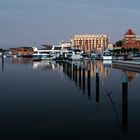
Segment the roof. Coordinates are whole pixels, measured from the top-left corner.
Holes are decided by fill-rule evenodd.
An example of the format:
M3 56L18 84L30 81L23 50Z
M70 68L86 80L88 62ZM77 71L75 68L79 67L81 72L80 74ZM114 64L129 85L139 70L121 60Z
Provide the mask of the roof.
M137 35L130 29L124 34L127 35Z

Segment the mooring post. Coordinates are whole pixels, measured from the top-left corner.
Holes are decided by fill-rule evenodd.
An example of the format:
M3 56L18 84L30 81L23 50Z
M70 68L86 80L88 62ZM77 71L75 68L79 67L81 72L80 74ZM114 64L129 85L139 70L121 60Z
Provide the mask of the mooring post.
M2 51L2 72L4 72L4 51Z
M75 79L75 66L73 62L73 71L72 69L73 75L73 82Z
M69 62L70 68L70 79L72 79L72 64L73 63Z
M84 92L85 90L85 63L83 61L82 70L82 84L83 88L82 88Z
M90 74L91 66L90 65L90 61L88 61L88 69L87 82L87 89L89 100L91 98L91 94L90 93L91 89L89 88L91 88L90 83L90 78L91 80Z
M75 66L75 81L77 87L77 63Z
M122 131L125 135L127 132L128 118L128 77L126 73L125 73L123 77L122 86Z
M96 71L96 103L99 103L99 86L100 88L99 83L99 73L97 69Z
M79 88L81 88L81 62L79 65Z

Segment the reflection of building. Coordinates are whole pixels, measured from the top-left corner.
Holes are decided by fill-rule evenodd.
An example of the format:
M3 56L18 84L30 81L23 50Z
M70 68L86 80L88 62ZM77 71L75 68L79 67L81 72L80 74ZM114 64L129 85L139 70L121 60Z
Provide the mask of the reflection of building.
M135 72L130 71L126 71L126 73L128 77L128 81L131 81L135 78L136 74Z
M83 50L85 52L101 52L107 48L108 48L109 39L108 35L95 35L91 34L93 35L74 35L72 40L73 44L73 47Z
M90 63L91 73L91 77L95 77L96 76L96 72L98 71L100 76L103 77L104 77L108 76L111 71L111 67L106 68L103 63L102 61L98 61L94 62L91 61ZM86 76L87 78L88 68L88 61L85 61L85 64Z
M32 59L28 59L20 57L18 58L11 58L11 63L16 64L25 64L32 63Z
M138 37L130 28L124 35L124 44L123 44L125 48L138 48L140 51L140 37Z

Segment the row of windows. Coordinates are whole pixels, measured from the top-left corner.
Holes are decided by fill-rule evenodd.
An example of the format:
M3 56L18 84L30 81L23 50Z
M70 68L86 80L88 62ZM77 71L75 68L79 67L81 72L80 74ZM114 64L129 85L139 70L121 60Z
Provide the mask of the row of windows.
M105 40L109 40L106 38L96 38L94 39L74 39L74 41L93 41L100 40L104 41Z

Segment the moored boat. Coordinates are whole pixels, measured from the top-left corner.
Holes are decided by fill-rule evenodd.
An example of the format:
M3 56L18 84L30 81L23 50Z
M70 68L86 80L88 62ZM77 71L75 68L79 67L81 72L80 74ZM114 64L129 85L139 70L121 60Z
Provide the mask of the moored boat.
M112 60L112 55L110 51L104 51L102 55L102 59L105 60Z
M70 53L72 53L69 59L72 60L82 60L83 59L82 55L81 50L74 50Z

